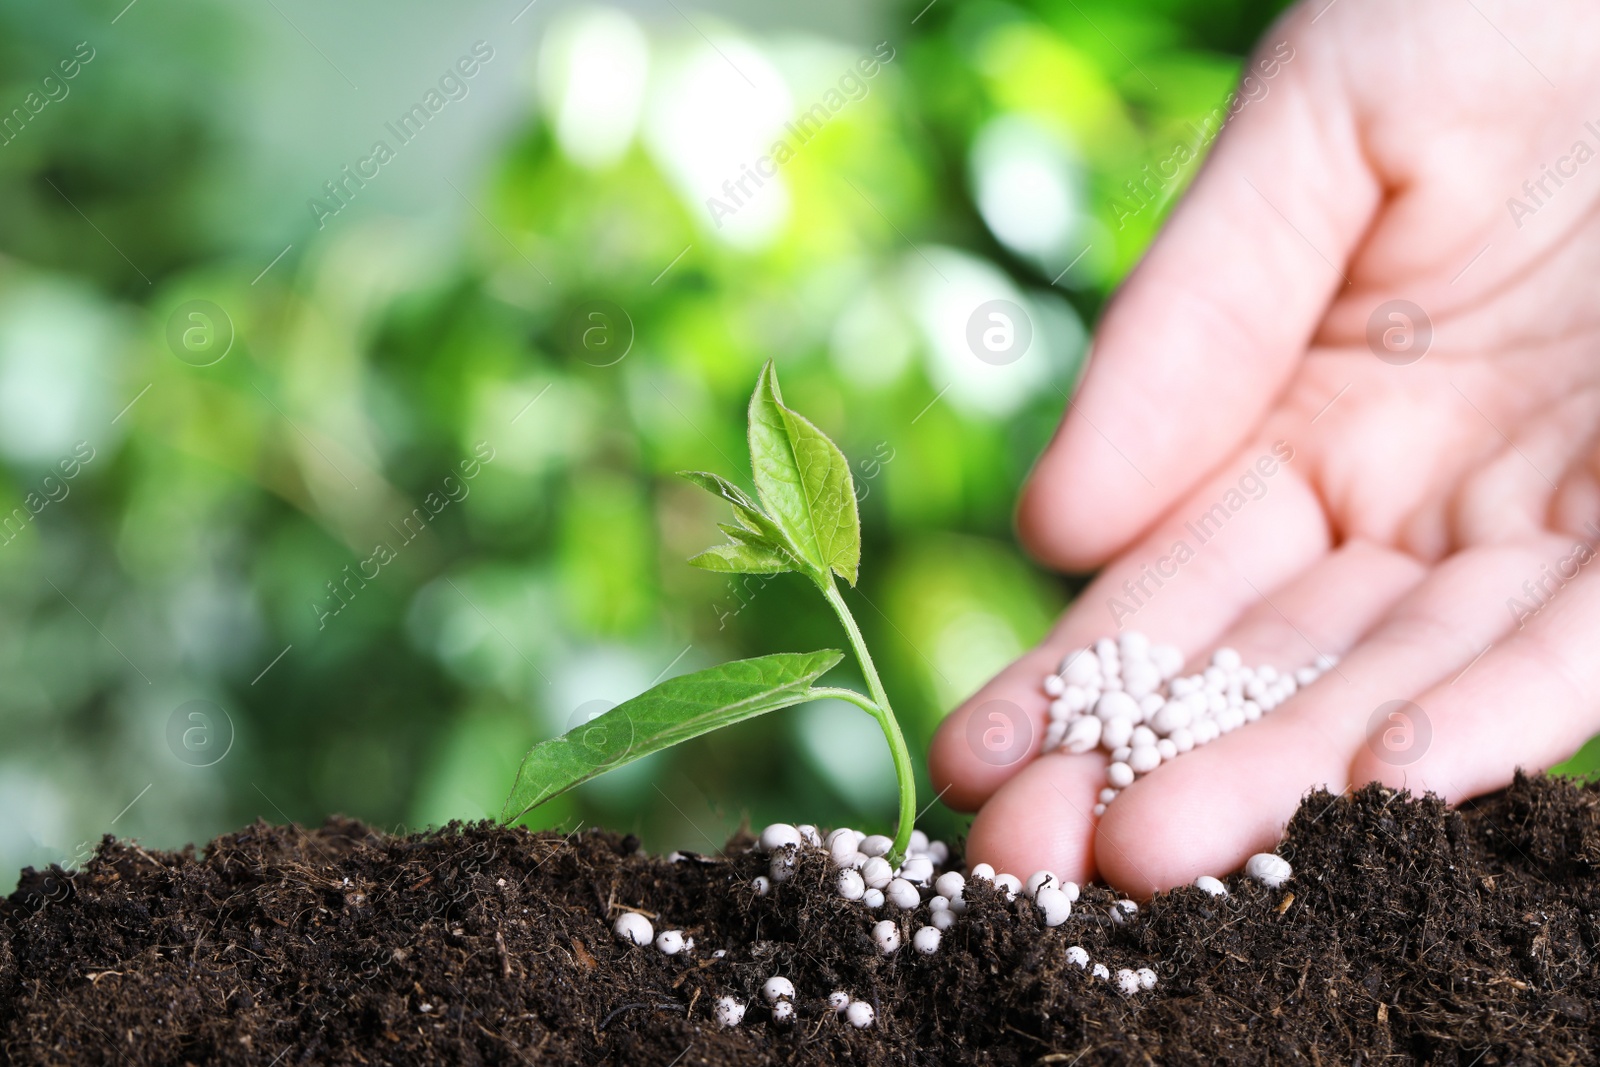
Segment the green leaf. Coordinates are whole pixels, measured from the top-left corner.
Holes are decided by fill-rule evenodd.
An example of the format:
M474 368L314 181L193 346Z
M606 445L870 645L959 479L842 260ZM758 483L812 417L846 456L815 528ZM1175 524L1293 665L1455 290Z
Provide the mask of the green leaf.
M524 758L503 812L503 822L511 823L536 806L612 768L720 728L808 700L811 684L844 658L837 650L823 650L810 653L785 653L732 662L665 681L559 737L536 744Z
M747 494L723 477L714 473L697 471L679 471L679 476L722 498L733 505L736 513L744 512L763 517L759 507Z
M712 547L690 559L688 564L702 569L723 573L758 574L778 574L796 570L797 566L792 557L778 549L761 543L743 543L735 542Z
M679 475L721 497L732 505L739 526L718 525L732 539L730 544L717 546L691 559L689 564L708 570L727 573L775 574L804 569L804 564L786 534L738 487L715 474L685 471Z
M851 584L856 582L860 549L859 519L850 466L838 447L811 422L783 405L774 365L770 360L764 367L749 406L749 440L753 475L759 498L803 559L822 577L832 570Z

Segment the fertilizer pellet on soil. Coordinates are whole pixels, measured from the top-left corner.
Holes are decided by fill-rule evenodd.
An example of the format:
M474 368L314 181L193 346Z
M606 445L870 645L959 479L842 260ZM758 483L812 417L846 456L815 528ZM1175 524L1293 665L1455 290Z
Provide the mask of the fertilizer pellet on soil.
M948 916L936 954L877 954L869 931L886 916L836 896L831 854L802 835L792 878L761 897L749 888L771 859L741 835L719 856L649 857L634 839L602 832L536 834L481 823L396 837L341 819L319 828L249 826L193 852L170 853L109 839L78 871L25 871L17 891L0 904L0 1043L6 1062L126 1065L341 1063L513 1063L808 1067L926 1063L1050 1064L1529 1063L1600 1063L1593 917L1600 912L1600 788L1521 777L1507 791L1455 808L1368 785L1340 798L1318 791L1306 798L1277 852L1293 861L1292 881L1275 890L1238 873L1223 878L1227 899L1187 886L1156 895L1118 925L1109 919L1117 895L1087 884L1062 927L1045 928L1036 903L976 879L961 887L962 906L890 912L914 949L918 931ZM683 950L671 957L612 932L624 913L685 934ZM777 974L792 982L796 996L768 1005L762 987ZM855 1001L871 1009L872 1025L859 1029L840 1016ZM719 1026L720 998L747 1009L735 1027ZM1140 990L1126 997L1111 976L1128 969Z

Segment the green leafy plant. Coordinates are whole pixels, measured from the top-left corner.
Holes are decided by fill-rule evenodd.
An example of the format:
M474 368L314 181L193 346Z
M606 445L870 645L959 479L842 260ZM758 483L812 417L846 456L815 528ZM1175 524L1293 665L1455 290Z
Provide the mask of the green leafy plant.
M835 577L856 584L860 553L859 515L850 466L839 448L815 425L783 404L775 368L770 361L763 368L749 406L748 435L756 500L718 474L684 471L682 476L729 503L736 522L719 526L729 540L689 560L692 565L718 572L772 575L789 572L801 573L816 585L841 622L869 692L813 684L844 657L838 650L769 655L725 664L665 681L561 736L535 745L523 759L502 816L508 824L551 798L607 770L706 733L775 710L823 698L843 699L860 707L877 721L887 738L899 785L899 820L892 855L903 856L915 819L915 788L909 752L860 631L836 584Z

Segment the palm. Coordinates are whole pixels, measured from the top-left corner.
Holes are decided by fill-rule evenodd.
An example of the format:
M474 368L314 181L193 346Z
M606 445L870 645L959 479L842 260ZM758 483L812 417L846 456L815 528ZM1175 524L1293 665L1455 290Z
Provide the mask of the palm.
M1600 64L1589 12L1561 3L1535 19L1499 5L1414 4L1397 26L1393 6L1351 0L1291 16L1284 30L1297 57L1224 136L1195 188L1101 324L1095 366L1023 500L1021 530L1038 555L1066 567L1104 570L1046 641L950 717L929 758L954 805L982 809L970 837L973 854L1024 876L1043 866L1080 877L1094 872L1139 893L1229 869L1273 840L1307 788L1380 780L1460 798L1505 785L1517 764L1549 765L1595 728L1600 665L1586 650L1600 634L1600 596L1581 567L1600 508L1592 446L1600 425L1594 278L1600 162L1530 196L1521 183L1561 164L1581 136L1600 154L1600 132L1583 129ZM1338 668L1260 723L1161 767L1120 796L1096 827L1087 814L1105 777L1101 754L1002 764L973 758L965 726L974 707L1003 699L1042 720L1041 678L1067 652L1122 627L1139 629L1200 659L1219 644L1239 648L1246 660L1295 667L1323 652L1344 656ZM1402 299L1421 309L1432 330L1425 352L1369 346L1368 326L1421 326L1424 318L1385 306ZM1251 500L1229 490L1280 441L1294 451ZM1410 701L1406 750L1377 743L1374 723L1392 701ZM1170 563L1177 541L1194 541L1192 559ZM1528 708L1509 738L1501 711ZM1214 528L1201 544L1192 523L1210 513ZM1513 193L1534 210L1508 210ZM1494 25L1517 28L1513 46Z

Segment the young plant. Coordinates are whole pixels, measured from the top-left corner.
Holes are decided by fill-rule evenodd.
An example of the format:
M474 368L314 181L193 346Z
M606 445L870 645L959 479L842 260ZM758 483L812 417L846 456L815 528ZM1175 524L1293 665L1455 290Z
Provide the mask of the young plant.
M736 523L719 525L729 540L689 560L692 565L717 572L770 575L795 571L812 581L839 618L867 685L867 696L850 689L812 684L844 658L838 650L769 655L725 664L665 681L561 736L535 745L524 758L502 815L509 824L543 802L607 770L706 733L775 710L823 698L843 699L860 707L877 721L887 739L899 786L899 819L891 855L897 859L906 852L915 816L915 785L906 744L862 635L834 580L836 576L855 586L860 556L859 514L850 467L840 450L819 428L783 404L773 363L764 366L749 405L748 435L756 500L719 475L684 471L682 476L731 504Z

